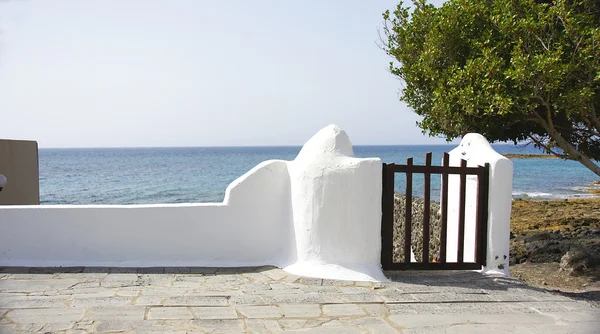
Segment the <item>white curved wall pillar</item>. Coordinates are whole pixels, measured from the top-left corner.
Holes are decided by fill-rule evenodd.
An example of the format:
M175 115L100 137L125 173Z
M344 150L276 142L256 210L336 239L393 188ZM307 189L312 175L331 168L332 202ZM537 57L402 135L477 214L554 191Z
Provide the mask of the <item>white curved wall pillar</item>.
M297 254L296 262L284 268L286 271L301 275L328 278L342 278L350 280L385 280L381 270L380 260L381 242L380 228L381 220L381 182L382 164L379 158L363 159L354 157L352 146L346 133L336 126L332 125L321 130L306 143L297 157L288 167L291 181L293 217Z
M486 266L481 270L484 273L509 275L510 214L511 216L513 166L512 161L496 152L481 134L471 133L464 136L459 146L450 152L450 165L459 167L461 158L466 160L469 167L483 166L486 162L490 164L489 186L488 229ZM458 197L459 189L458 176L450 176L449 181L448 227L448 242L447 247L448 261L456 260L458 215ZM466 216L465 227L465 242L464 261L473 261L474 251L475 217L474 214ZM466 213L475 213L477 184L475 176L468 176L467 181Z

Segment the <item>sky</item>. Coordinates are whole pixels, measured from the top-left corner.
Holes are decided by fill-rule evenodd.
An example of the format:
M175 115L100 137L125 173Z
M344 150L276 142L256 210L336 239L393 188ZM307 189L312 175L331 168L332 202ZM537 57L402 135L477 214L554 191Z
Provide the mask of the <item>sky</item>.
M387 71L390 58L377 46L383 10L394 8L398 2L391 0L303 1L255 0L200 1L194 0L0 0L0 138L37 140L40 147L152 147L185 146L264 146L301 145L321 128L330 124L338 124L347 132L355 145L445 144L445 139L427 137L415 124L420 118L398 99L402 83Z

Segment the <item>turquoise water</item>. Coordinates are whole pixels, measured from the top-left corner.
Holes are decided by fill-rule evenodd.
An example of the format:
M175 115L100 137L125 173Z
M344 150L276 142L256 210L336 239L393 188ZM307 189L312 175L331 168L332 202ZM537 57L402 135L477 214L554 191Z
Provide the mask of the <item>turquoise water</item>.
M226 147L214 148L200 147L196 148L124 148L90 149L40 149L39 155L40 175L40 195L42 204L132 204L222 202L227 185L262 161L273 159L293 160L301 147ZM588 196L583 189L599 178L576 162L554 159L514 159L513 196L518 197L551 198L582 197ZM432 152L434 165L440 163L443 153L453 149L455 145L437 145L433 146L355 146L355 155L359 157L379 157L385 162L405 163L407 157L414 157L414 164L423 164L425 153ZM506 145L494 145L499 153L538 153L533 147ZM439 190L439 177L432 177L432 198L436 198L436 189ZM417 178L414 188L417 196L423 192Z

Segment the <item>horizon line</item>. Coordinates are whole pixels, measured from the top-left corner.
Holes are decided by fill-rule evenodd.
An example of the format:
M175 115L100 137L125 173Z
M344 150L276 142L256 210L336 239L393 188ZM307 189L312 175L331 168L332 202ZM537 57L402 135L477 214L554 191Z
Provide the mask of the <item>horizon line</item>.
M38 147L38 149L52 149L56 150L65 149L162 149L185 148L302 148L304 145L233 145L229 146L225 145L220 145L218 146L127 146L83 147ZM352 145L354 147L386 147L409 146L458 146L457 144L449 143L444 144L368 144L360 145L362 144ZM527 146L527 144L523 143L516 144L504 142L497 143L490 143L493 145Z

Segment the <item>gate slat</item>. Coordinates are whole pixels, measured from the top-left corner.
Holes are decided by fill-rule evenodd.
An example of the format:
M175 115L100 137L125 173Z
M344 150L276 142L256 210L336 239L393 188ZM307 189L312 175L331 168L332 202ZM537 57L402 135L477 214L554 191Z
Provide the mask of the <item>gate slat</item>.
M485 167L479 165L477 176L477 201L475 210L476 224L475 247L474 246L475 254L475 262L479 263L481 259L480 253L481 251L482 232L481 229L483 224L482 219L483 212L482 211L483 206L482 204L483 182Z
M440 263L446 263L447 232L447 228L448 196L448 172L444 172L442 175L442 200L441 207L442 205L441 220L441 233L440 240L441 238L440 255ZM445 152L443 156L443 160L442 167L449 167L449 154Z
M388 168L395 164L383 164L382 177L382 190L383 194L382 199L382 224L381 229L382 245L381 254L382 268L385 270L389 270L393 262L393 245L394 201L394 175L393 168Z
M482 192L480 196L481 202L480 210L481 210L481 224L480 228L481 238L480 244L479 262L482 266L486 266L487 256L488 227L489 194L489 182L490 164L486 162L482 181L483 184L481 188Z
M411 168L413 164L413 157L407 159L406 184L405 207L405 233L404 256L404 263L411 263L411 236L412 214L412 172Z
M466 195L466 169L467 161L461 159L460 185L459 204L459 213L458 236L458 240L457 263L464 263L464 251L465 217Z
M424 176L424 204L423 211L423 238L422 263L429 263L430 233L430 178L430 173L425 171ZM431 166L432 154L431 152L427 152L425 160L425 164L428 168Z

